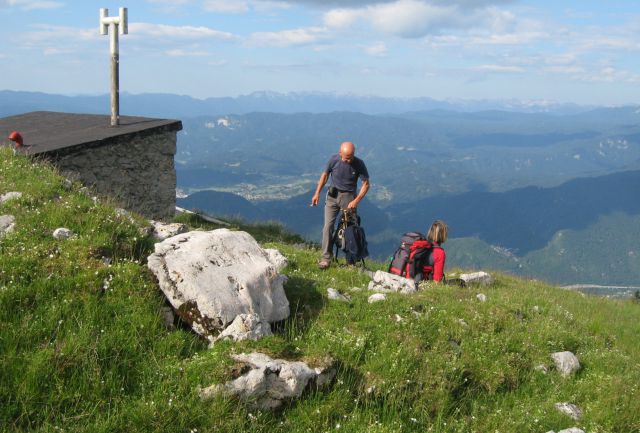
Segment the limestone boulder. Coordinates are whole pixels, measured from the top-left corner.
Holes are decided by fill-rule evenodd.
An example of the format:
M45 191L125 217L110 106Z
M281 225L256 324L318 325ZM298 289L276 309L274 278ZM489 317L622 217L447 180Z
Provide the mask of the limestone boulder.
M306 388L314 385L319 388L329 385L335 376L336 370L332 360L327 360L322 367L311 368L304 362L273 359L262 353L233 355L233 359L251 368L247 373L225 384L214 385L200 390L200 398L207 399L219 395L231 396L247 402L250 406L260 409L276 409L286 402L300 397Z
M148 257L148 267L157 277L160 288L183 321L191 325L194 331L212 340L241 314L256 314L260 319L270 323L286 319L290 314L289 305L283 287L286 277L278 273L287 261L282 255L265 251L247 232L220 229L207 232L197 231L177 235L155 244L155 252Z
M369 282L368 289L373 291L382 292L397 292L405 294L416 293L416 285L414 280L405 278L394 274L378 270L373 276L372 281Z

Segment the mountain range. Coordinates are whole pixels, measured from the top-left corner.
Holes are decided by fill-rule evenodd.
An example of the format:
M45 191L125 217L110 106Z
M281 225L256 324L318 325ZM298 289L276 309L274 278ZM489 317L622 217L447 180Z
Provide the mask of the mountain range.
M238 216L247 220L276 220L311 239L318 240L322 222L322 210L309 207L311 192L328 157L337 151L340 142L348 138L357 144L357 154L367 162L373 186L360 208L373 256L383 260L393 252L400 234L412 230L425 231L432 220L439 217L449 223L451 238L447 244L448 266L481 269L500 269L561 284L639 285L640 277L639 259L640 217L638 194L640 166L640 110L636 107L587 107L486 101L474 102L436 101L425 98L401 99L324 94L280 94L264 92L236 98L211 98L202 100L176 95L122 95L123 114L181 118L185 129L178 136L176 166L181 205L216 215ZM25 92L0 91L0 116L35 110L46 110L105 113L109 106L107 96L64 96Z

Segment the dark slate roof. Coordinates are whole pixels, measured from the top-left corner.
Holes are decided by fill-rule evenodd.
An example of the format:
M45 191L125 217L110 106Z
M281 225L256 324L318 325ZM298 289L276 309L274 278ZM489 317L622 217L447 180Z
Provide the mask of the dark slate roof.
M157 119L141 117L125 116L120 116L120 125L111 128L110 121L111 117L107 115L97 115L39 111L4 118L0 118L0 141L7 142L7 138L11 131L17 131L22 135L25 146L25 153L33 154L54 153L65 153L73 148L98 146L109 143L112 139L127 135L134 135L171 131L178 131L182 129L182 123L178 120Z

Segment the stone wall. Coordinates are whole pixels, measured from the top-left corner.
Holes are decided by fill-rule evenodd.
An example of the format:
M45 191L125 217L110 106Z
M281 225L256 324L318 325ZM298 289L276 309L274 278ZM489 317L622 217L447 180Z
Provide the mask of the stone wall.
M155 130L118 136L98 144L68 148L65 152L54 155L53 162L65 176L79 180L86 185L95 187L98 193L113 197L122 206L152 219L167 219L174 216L176 202L175 198L176 178L174 163L174 156L176 152L176 131L159 128Z

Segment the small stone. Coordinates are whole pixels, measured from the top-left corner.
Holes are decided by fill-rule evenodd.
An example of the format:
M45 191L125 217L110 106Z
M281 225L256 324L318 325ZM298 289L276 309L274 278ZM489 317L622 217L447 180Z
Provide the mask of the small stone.
M539 305L538 307L537 305L533 307L533 311L536 313L540 313L540 310L541 312Z
M0 204L13 200L20 198L23 194L21 192L17 192L13 191L15 192L10 192L0 195Z
M153 235L158 241L162 241L171 237L184 233L188 232L188 228L185 224L179 223L174 223L166 224L162 222L150 220L153 227Z
M405 294L414 293L416 292L416 285L414 280L405 278L403 277L378 270L375 273L371 282L369 281L368 290L382 292L397 292Z
M73 186L73 183L70 179L64 178L62 184L64 190L69 191L71 190Z
M394 317L396 322L400 322L404 320L403 319L400 315L396 314L395 315Z
M581 418L583 414L580 408L579 408L573 403L564 402L562 403L556 403L555 408L560 412L564 414L577 421Z
M568 351L562 352L557 352L550 355L553 360L557 369L563 377L567 377L580 369L580 364L578 359L572 352Z
M485 294L480 293L476 295L477 300L481 302L486 302L487 298Z
M570 428L561 430L557 433L586 433L581 429L576 427L572 427Z
M327 295L329 299L335 300L343 302L350 302L350 298L348 296L341 293L337 290L333 288L327 288Z
M368 299L368 303L373 303L383 301L387 300L386 299L386 295L383 293L378 293L371 295Z
M175 322L175 315L172 308L169 306L166 306L162 307L160 312L162 317L165 328L171 330L175 329L174 320Z
M548 373L548 369L546 365L542 364L535 366L534 369L534 370L540 372L544 374L546 374Z
M15 217L11 215L0 215L0 238L1 238L5 235L11 232L15 229Z
M466 285L472 284L487 285L491 284L493 281L491 275L483 271L478 272L464 274L461 274L459 278L464 281Z
M74 234L70 229L64 228L57 228L53 233L53 237L58 240L68 239L69 238L73 236Z
M468 327L468 325L464 319L458 319L458 324L459 324L464 327Z

